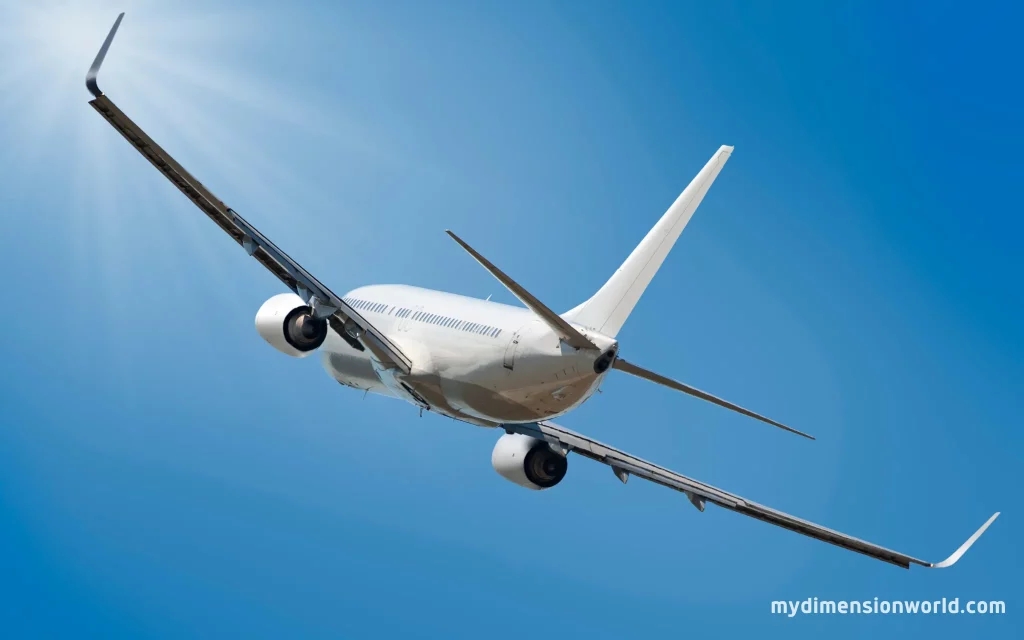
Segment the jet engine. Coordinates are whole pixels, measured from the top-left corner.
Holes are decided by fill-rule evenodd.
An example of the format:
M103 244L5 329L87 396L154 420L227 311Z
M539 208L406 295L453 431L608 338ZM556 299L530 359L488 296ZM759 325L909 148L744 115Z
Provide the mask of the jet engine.
M270 298L260 308L256 315L255 326L261 337L277 350L290 356L299 358L307 356L323 344L328 334L328 322L324 319L313 318L312 310L300 297L293 293L284 293Z
M508 480L521 486L534 490L541 490L555 486L563 479L567 471L567 458L550 447L546 442L520 434L506 434L499 439L492 452L492 465L499 474Z

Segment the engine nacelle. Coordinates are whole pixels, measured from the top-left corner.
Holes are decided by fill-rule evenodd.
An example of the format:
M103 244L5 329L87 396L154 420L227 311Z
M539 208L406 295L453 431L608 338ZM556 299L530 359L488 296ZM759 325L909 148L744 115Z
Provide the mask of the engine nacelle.
M492 465L499 474L508 480L521 486L535 490L547 489L556 485L563 479L567 471L567 458L554 450L545 442L522 434L507 434L500 437L492 452Z
M264 303L256 314L255 323L257 331L262 338L279 351L293 357L306 357L322 345L327 336L328 322L323 319L317 319L312 316L312 310L300 297L293 293L287 293L273 296Z

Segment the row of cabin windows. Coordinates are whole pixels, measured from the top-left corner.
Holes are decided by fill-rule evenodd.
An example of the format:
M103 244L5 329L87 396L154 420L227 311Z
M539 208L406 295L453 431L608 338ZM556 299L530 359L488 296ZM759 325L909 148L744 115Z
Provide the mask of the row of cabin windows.
M396 316L402 318L408 317L413 320L477 334L494 338L499 337L503 330L492 326L466 321L451 317L403 308L396 312Z
M389 312L387 304L349 298L344 300L355 309L383 313L387 311L388 315L393 315L399 318L409 318L413 320L477 334L489 337L496 338L501 335L502 330L492 326L457 319L451 317L403 308L396 310L392 306Z
M382 313L389 307L385 304L381 303L375 303L367 301L349 298L343 300L356 309Z

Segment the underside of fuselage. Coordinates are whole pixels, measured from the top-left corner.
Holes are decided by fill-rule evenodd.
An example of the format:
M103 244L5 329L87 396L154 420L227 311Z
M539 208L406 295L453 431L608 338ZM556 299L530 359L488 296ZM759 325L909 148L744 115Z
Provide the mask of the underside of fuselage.
M401 398L428 410L486 427L504 423L525 423L556 417L582 404L596 391L607 370L595 371L594 361L603 353L617 349L616 341L598 334L589 336L601 347L600 351L568 348L546 325L536 320L526 309L456 295L396 285L357 288L345 298L369 303L374 324L415 361L415 367L407 374L382 369L367 350L358 350L335 335L324 344L323 364L330 375L345 385L379 394ZM465 316L486 330L479 332L457 330L441 319L451 316ZM416 309L412 315L402 314L401 309Z

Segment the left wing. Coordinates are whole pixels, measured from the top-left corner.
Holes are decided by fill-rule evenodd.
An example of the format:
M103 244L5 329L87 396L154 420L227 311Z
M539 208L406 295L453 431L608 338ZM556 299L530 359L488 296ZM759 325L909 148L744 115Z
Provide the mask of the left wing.
M759 504L656 465L549 422L501 425L507 432L523 434L546 442L566 454L571 451L611 467L618 478L624 483L631 474L684 493L692 504L703 512L707 501L725 508L901 567L908 569L911 563L930 568L941 568L953 565L984 532L1000 513L995 513L956 551L945 560L937 563L927 562L847 535Z
M314 315L328 320L332 329L356 349L368 349L382 365L409 373L412 363L397 346L327 287L286 254L236 212L228 207L187 171L118 108L99 88L97 82L98 72L123 17L123 12L118 17L87 74L86 85L95 98L89 104L95 109L174 185L253 257L312 307Z

